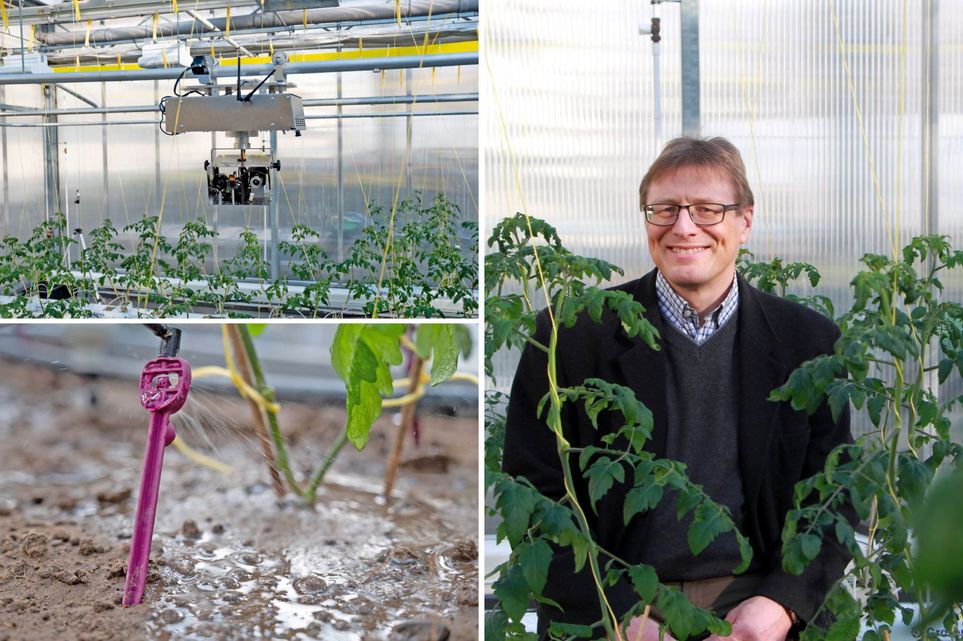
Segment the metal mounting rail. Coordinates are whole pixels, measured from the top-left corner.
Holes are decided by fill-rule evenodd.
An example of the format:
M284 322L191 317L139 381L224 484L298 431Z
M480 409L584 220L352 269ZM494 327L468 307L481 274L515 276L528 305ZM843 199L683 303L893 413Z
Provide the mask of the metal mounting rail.
M285 71L288 75L322 73L456 66L478 65L478 52L458 53L388 57L317 61L286 64ZM184 70L178 67L167 69L145 69L132 71L62 72L30 74L0 75L0 85L37 84L54 84L90 82L177 79ZM274 69L273 64L259 65L241 65L241 75L263 75ZM236 69L228 68L232 74Z

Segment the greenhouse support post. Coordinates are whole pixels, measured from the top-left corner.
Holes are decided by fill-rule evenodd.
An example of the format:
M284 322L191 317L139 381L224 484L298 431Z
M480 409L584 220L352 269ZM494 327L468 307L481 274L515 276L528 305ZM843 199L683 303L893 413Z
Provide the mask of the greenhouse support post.
M43 133L44 170L45 190L45 217L48 221L54 214L61 210L60 203L60 177L58 149L59 145L59 135L57 127L44 127ZM42 84L41 89L45 109L56 109L58 104L54 85ZM56 122L57 116L46 116L43 121L50 123Z
M105 108L101 118L102 122L102 171L103 207L103 218L110 218L109 189L109 182L108 177L109 173L108 154L107 113L106 106L107 104L106 83L101 82L101 103Z
M344 212L343 151L343 107L341 101L343 97L342 72L337 72L337 97L338 101L337 112L338 119L337 126L337 244L337 257L339 262L344 260L343 244L344 240L343 227Z
M698 0L681 0L681 38L680 47L681 51L682 97L682 134L688 136L699 136L701 128L699 46L699 29Z
M279 253L279 198L280 194L279 181L279 175L277 170L272 163L270 170L271 192L270 209L271 241L271 275L272 279L278 279L280 274ZM270 132L270 138L271 158L274 159L278 157L278 138L276 129Z

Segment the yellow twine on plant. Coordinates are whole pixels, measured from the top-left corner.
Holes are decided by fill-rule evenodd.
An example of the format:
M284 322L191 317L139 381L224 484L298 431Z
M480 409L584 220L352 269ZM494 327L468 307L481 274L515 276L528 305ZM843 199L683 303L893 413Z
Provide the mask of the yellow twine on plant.
M239 375L227 368L218 366L204 366L192 370L192 378L194 379L212 376L222 376L229 379L235 386L242 397L250 399L258 405L263 410L273 413L280 411L280 406L276 403L268 401L256 390L243 381Z
M163 63L164 68L168 68L168 62L166 54L166 50L162 48L161 51Z
M395 0L396 10L396 20L399 27L401 26L401 0Z
M35 37L36 25L32 24L30 27L30 32L28 45L29 51L33 51L34 47Z
M214 45L212 40L211 45L211 56L212 58L216 58L215 50Z
M272 56L273 56L274 51L273 42L273 38L271 39L269 39L269 51Z
M308 27L308 14L307 9L303 9L303 29L306 31Z
M172 12L176 14L177 12L178 14L178 7L177 0L172 0Z
M75 57L75 71L79 71L80 67L80 62L79 55L78 55L76 56Z
M117 63L118 67L120 67L122 63L122 58L120 54L118 54L117 57Z
M157 32L159 20L159 15L156 13L154 13L152 19L152 42L156 43L157 39Z
M86 22L86 27L85 36L84 47L89 47L92 22L89 18Z
M73 0L73 5L75 12L75 22L81 22L81 14L80 9L79 0Z
M230 22L231 18L231 9L229 5L226 9L226 15L225 34L226 38L230 38L230 34L231 26Z
M0 14L2 14L2 19L5 30L9 30L9 26L8 17L6 9L6 4L4 1L0 0Z
M182 454L190 460L196 463L210 468L223 474L228 475L233 473L232 467L213 458L191 449L178 435L172 443Z
M358 40L358 47L359 57L363 57L363 37L359 37Z

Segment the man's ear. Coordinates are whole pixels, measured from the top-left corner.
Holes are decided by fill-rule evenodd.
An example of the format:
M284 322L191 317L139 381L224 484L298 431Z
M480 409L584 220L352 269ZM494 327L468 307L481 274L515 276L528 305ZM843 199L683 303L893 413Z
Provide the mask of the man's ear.
M754 208L751 206L744 209L741 216L743 220L743 226L740 235L740 244L745 243L748 239L752 227L754 211Z

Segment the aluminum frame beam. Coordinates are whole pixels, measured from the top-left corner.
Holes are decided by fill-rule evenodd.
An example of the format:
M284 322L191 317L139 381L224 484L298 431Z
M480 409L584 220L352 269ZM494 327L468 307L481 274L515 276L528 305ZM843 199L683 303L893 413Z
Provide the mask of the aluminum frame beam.
M285 70L288 75L319 73L362 71L473 65L478 65L478 52L468 52L417 56L406 56L292 63L285 65ZM0 85L27 84L53 84L91 82L176 79L183 73L181 68L147 69L128 71L69 72L0 76ZM266 74L274 69L273 64L259 65L242 65L241 74L246 76ZM221 78L233 77L236 70L233 66L216 68L222 72L216 75Z

